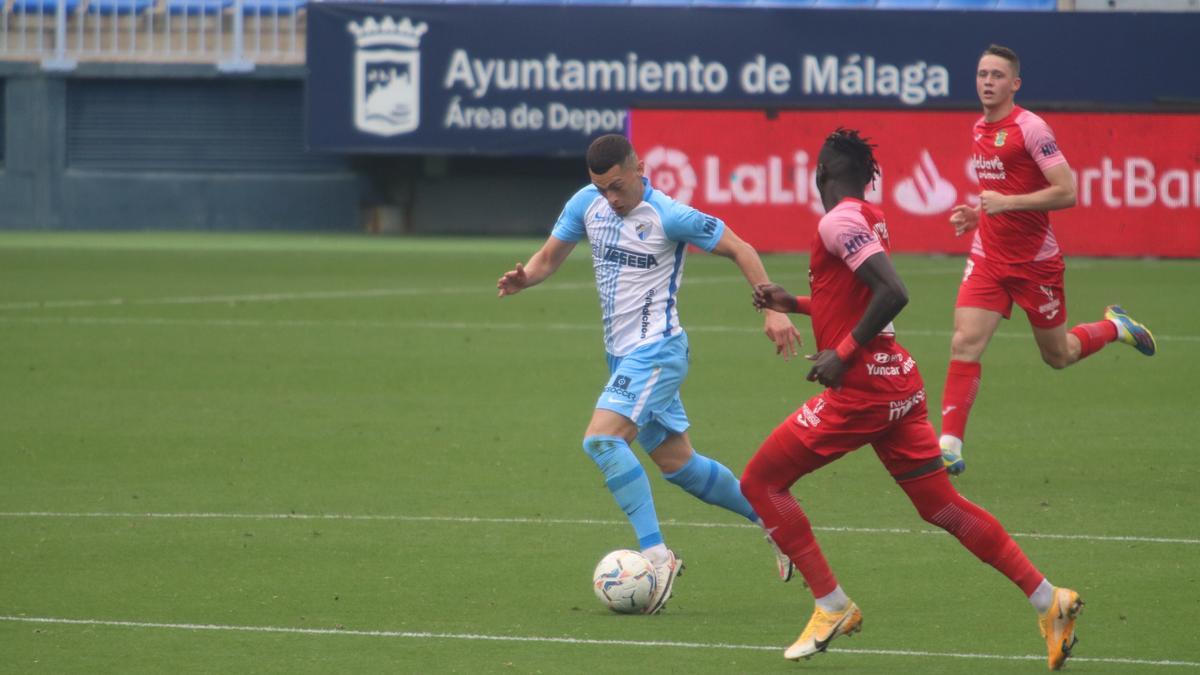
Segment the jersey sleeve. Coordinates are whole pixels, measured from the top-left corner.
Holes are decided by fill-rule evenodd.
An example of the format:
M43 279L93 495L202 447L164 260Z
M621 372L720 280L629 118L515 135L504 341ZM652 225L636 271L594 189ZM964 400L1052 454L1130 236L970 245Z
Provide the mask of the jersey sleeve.
M867 259L873 255L885 251L875 232L860 211L838 209L823 216L818 225L818 232L823 244L828 252L842 259L853 272Z
M665 233L670 240L690 243L708 252L712 251L720 240L726 227L724 221L672 200L663 212L663 225Z
M551 233L555 238L569 242L578 242L586 237L586 230L584 219L588 208L596 196L586 188L575 194L565 205Z
M1055 137L1049 125L1041 118L1032 114L1024 114L1017 120L1024 137L1026 150L1043 172L1067 161L1064 155L1057 145Z

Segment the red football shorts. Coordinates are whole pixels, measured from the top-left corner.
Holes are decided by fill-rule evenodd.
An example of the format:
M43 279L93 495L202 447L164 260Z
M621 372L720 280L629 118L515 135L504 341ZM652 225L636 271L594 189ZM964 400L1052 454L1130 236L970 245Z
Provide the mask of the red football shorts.
M803 447L794 449L800 454L806 449L832 461L865 445L871 445L891 475L900 476L924 465L941 454L935 431L928 421L925 390L921 388L899 400L873 401L828 390L812 398L778 427L775 434L786 428Z
M971 255L968 259L955 306L977 308L998 312L1006 319L1010 318L1012 306L1014 302L1025 311L1031 324L1037 328L1053 328L1066 323L1066 308L1063 282L1065 266L1061 258L1017 264L1002 263Z

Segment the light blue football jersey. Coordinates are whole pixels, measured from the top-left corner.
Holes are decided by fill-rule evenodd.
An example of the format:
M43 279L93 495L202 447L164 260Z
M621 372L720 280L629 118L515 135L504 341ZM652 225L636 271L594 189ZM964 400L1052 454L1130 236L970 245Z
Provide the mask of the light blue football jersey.
M566 242L577 242L586 237L590 241L596 284L602 312L606 351L613 356L624 356L641 346L681 333L676 301L682 279L687 243L712 252L726 228L722 221L676 201L654 188L645 178L643 200L624 217L618 216L595 186L584 187L567 202L551 234Z

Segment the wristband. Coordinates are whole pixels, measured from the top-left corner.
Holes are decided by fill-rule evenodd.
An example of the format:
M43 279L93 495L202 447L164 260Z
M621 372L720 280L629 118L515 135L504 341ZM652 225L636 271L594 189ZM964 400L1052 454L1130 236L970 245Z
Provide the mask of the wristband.
M847 362L859 348L859 344L854 338L852 334L848 334L839 344L836 348L836 352L840 360Z
M794 296L795 306L795 313L810 315L811 313L811 296Z

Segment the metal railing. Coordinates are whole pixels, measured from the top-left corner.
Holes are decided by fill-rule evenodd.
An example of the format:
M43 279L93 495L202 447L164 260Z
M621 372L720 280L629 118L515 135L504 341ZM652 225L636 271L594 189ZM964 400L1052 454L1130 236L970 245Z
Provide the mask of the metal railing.
M47 70L71 70L81 61L136 61L176 63L213 63L226 72L250 71L256 63L295 64L304 63L306 0L0 0L4 4L0 19L0 60L39 60Z

